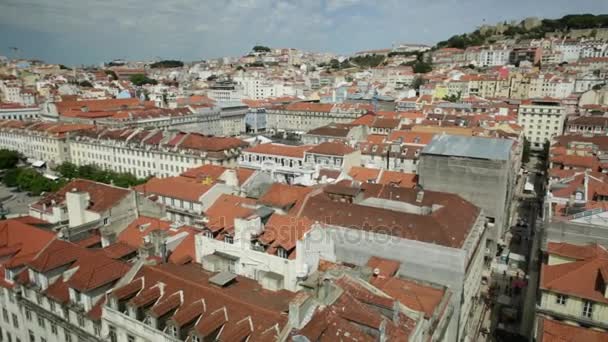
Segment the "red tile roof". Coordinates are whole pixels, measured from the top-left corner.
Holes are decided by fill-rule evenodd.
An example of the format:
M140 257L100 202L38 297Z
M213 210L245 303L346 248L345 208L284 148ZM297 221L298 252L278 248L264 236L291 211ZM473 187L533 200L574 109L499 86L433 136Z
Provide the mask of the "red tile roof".
M26 224L14 219L11 219L0 222L0 256L3 260L0 264L2 268L2 277L4 274L3 269L19 267L31 261L41 249L52 241L55 237L55 233Z
M557 321L542 317L538 317L538 336L537 340L540 342L577 342L581 341L588 342L608 342L608 332L600 331L569 324L564 322Z
M150 179L145 183L135 187L136 190L150 196L152 194L166 197L179 199L191 202L199 202L201 197L214 185L212 184L206 184L202 181L200 181L190 178L178 176L177 177L159 178L154 177Z
M231 230L234 226L234 219L247 217L255 212L254 205L257 204L255 200L234 195L222 194L207 210L205 213L209 221L206 225L211 230L216 232L222 230Z
M413 188L416 186L418 179L418 175L409 173L405 173L396 171L392 171L384 170L381 175L381 179L377 183L385 185L394 185L405 188Z
M301 146L295 146L276 144L270 143L268 144L261 144L245 149L243 152L253 153L260 154L276 156L281 156L295 158L303 158L306 151L310 150L312 146L305 145Z
M365 183L370 182L376 182L382 170L380 169L369 168L365 167L353 166L349 171L349 176L355 180L359 182Z
M294 259L296 255L295 247L297 241L301 240L305 233L309 231L313 223L313 222L305 218L300 218L289 215L281 215L274 213L265 225L263 233L258 238L259 241L268 246L267 250L270 254L274 254L279 246L280 247L287 251L289 259Z
M59 190L42 198L37 202L30 206L36 209L43 210L43 206L46 206L47 210L51 210L53 205L65 205L66 193L76 190L78 192L85 192L89 194L89 205L87 210L100 213L105 211L116 205L124 198L131 193L131 190L92 181L83 179L74 179Z
M355 152L355 149L343 143L339 142L324 142L306 151L306 153L318 154L336 156L343 156Z
M278 208L287 208L304 199L306 195L312 191L312 188L308 187L278 183L273 183L264 194L259 199L259 203L265 205Z
M542 266L539 287L540 289L600 302L608 304L608 299L604 295L603 290L596 287L598 276L608 265L608 254L605 249L598 250L598 246L594 246L589 249L595 249L599 255L592 256L581 260L560 264ZM572 254L580 255L580 251ZM590 255L595 252L589 251ZM553 249L557 248L554 245Z

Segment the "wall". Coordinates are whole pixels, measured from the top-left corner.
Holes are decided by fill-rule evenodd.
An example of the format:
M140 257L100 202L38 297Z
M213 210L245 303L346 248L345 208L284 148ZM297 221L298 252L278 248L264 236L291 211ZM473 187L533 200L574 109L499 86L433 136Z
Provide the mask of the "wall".
M593 308L592 317L588 318L582 315L583 310L584 300L580 298L572 296L567 297L565 304L557 304L557 294L549 291L541 291L541 301L540 306L542 310L548 310L580 319L587 322L590 320L597 322L606 326L608 323L608 305L598 302L594 302Z
M508 209L510 204L511 194L513 187L513 173L508 162L503 161L477 160L473 159L428 155L422 155L418 167L419 182L424 189L453 193L457 194L482 209L486 216L495 218L494 231L488 234L488 238L496 241L503 235L505 230L509 225Z

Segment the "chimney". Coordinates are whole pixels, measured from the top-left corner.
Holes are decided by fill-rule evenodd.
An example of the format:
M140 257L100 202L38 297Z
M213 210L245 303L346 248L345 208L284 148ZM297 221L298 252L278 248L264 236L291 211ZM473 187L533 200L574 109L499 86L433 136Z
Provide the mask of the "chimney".
M66 200L68 215L69 222L69 226L72 227L78 226L86 223L85 212L89 205L90 196L89 193L81 191L77 191L77 189L72 189L72 191L66 193Z
M424 189L423 191L422 189L418 191L416 197L416 202L418 203L422 203L424 196Z

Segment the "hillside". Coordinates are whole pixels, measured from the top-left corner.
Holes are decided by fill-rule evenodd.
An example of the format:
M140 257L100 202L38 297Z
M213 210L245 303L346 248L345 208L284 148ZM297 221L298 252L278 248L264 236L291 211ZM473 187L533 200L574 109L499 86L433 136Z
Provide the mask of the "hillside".
M518 40L525 39L538 39L550 35L566 36L573 30L590 30L587 36L594 37L597 33L598 29L604 29L608 30L608 14L595 15L591 14L581 14L579 15L567 15L559 19L546 19L528 18L518 22L507 23L506 22L491 26L485 25L471 33L456 35L451 37L447 40L437 43L436 48L450 47L463 49L470 46L481 45L494 42L503 39L514 38Z

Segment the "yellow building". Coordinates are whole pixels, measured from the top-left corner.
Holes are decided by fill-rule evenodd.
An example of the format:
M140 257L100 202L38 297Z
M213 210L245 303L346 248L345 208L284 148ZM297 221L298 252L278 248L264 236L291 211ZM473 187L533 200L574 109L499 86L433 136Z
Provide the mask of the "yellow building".
M608 252L605 248L598 245L579 246L565 243L548 243L548 262L542 266L539 288L541 293L540 305L537 313L542 317L559 320L571 324L600 330L608 331Z

